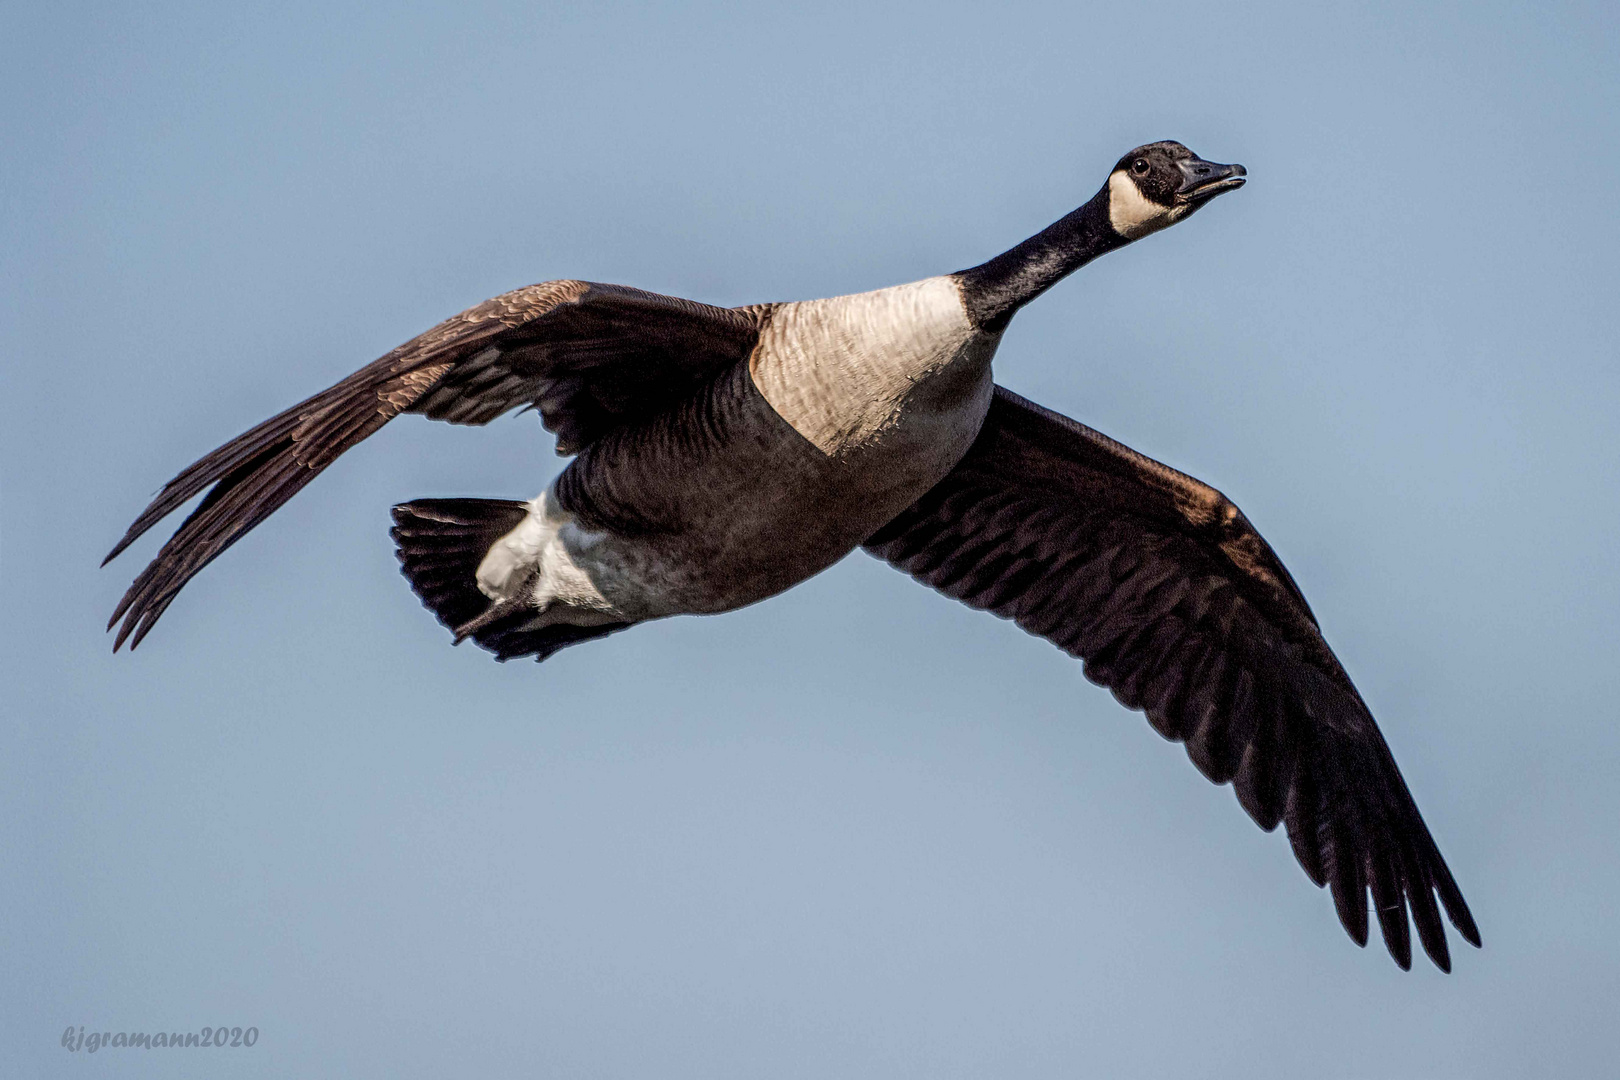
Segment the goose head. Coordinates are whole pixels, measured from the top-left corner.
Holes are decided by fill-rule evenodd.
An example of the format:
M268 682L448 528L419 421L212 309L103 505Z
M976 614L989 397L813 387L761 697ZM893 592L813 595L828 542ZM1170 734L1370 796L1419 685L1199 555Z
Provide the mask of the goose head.
M1217 195L1245 184L1245 167L1205 161L1179 142L1164 141L1142 145L1119 159L1103 187L1087 203L1035 235L986 262L957 273L970 321L981 330L999 333L1020 308L1089 261L1184 219Z
M1177 141L1163 141L1142 145L1122 157L1111 172L1105 189L1109 224L1117 234L1127 240L1134 240L1182 220L1219 194L1243 186L1247 174L1243 165L1208 162Z

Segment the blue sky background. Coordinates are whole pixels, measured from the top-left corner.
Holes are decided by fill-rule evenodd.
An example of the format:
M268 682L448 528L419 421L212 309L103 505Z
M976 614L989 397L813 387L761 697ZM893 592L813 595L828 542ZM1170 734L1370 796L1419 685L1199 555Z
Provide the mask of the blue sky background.
M83 5L0 2L0 943L0 1056L13 1076L1144 1077L1492 1077L1613 1075L1620 996L1617 483L1620 21L1612 4L694 5ZM1292 569L1379 720L1483 928L1484 951L1458 946L1453 976L1353 947L1286 847L1053 648L857 555L784 597L736 614L655 624L530 665L453 648L395 571L386 508L414 496L532 496L562 464L531 416L475 430L404 420L357 449L192 584L137 654L113 656L101 624L170 524L105 571L95 565L156 488L198 455L474 301L531 281L577 275L729 304L845 293L955 270L1006 248L1089 197L1124 150L1165 136L1250 168L1252 183L1181 226L1092 265L1017 318L996 361L1000 382L1221 487L1243 507ZM63 1052L67 1025L106 1030L259 1026L253 1050Z

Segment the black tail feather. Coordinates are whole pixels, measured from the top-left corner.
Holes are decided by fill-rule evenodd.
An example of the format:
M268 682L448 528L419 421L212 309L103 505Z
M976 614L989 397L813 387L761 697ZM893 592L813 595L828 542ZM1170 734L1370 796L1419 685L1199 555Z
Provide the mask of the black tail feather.
M529 507L521 501L475 499L423 499L393 507L394 526L391 531L403 573L422 602L460 640L470 628L472 640L502 661L531 654L540 662L567 645L604 636L627 627L630 623L584 626L558 624L525 629L528 613L521 609L486 620L494 603L477 587L476 572L490 546L522 521Z

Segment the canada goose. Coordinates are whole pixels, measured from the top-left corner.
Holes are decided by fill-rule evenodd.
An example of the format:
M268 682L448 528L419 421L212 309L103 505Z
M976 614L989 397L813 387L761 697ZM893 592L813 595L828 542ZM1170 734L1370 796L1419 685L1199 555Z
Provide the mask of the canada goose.
M1232 782L1242 806L1266 831L1285 821L1295 855L1313 882L1329 885L1343 926L1359 945L1367 943L1369 887L1386 945L1400 967L1410 967L1409 911L1427 955L1444 971L1451 963L1435 894L1461 935L1477 947L1480 935L1369 711L1322 636L1294 580L1241 512L1218 491L992 383L991 358L1015 311L1091 259L1179 221L1246 180L1243 166L1208 163L1177 142L1154 142L1123 156L1093 199L1038 234L972 269L868 293L725 309L619 286L564 280L524 287L470 308L202 458L170 481L109 554L109 560L195 494L209 492L117 604L115 647L138 644L187 581L344 452L404 411L462 424L484 424L518 406L533 407L573 462L534 500L424 499L395 507L393 533L405 577L458 642L468 636L501 659L552 652L656 617L737 609L801 582L859 546L949 596L1013 621L1084 661L1084 673L1177 741L1212 782Z

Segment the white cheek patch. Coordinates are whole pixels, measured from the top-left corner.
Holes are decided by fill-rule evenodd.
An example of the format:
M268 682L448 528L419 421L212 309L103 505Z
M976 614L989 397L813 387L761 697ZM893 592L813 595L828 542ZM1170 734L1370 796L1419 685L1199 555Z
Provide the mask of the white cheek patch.
M1145 197L1124 170L1116 170L1109 177L1109 217L1112 228L1122 236L1133 240L1172 224L1180 214L1175 210L1160 205Z

